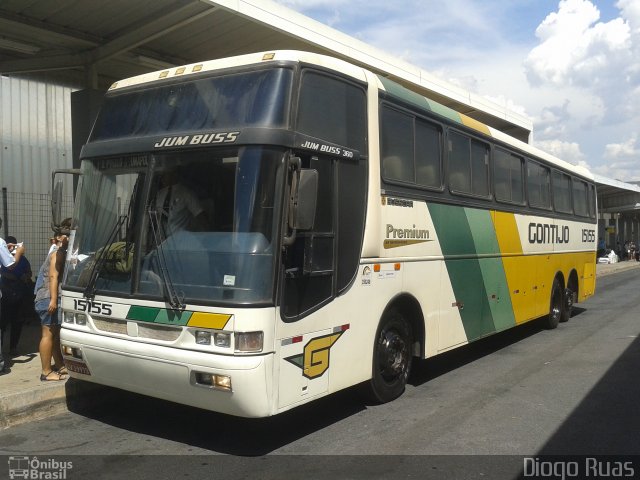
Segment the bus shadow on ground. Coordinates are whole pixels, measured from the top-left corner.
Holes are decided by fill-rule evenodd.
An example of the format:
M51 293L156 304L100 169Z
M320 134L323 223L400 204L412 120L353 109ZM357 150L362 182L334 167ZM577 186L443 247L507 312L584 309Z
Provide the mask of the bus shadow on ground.
M261 419L246 419L217 413L178 404L109 387L95 386L90 395L70 395L67 401L69 411L120 429L176 442L217 453L245 456L258 456L265 455L367 409L370 405L359 392L359 386L352 387L275 416ZM516 328L505 331L427 360L415 362L409 384L417 386L532 336L544 329L540 321L533 321ZM71 379L68 383L68 390L77 389L82 382ZM585 310L575 308L573 317Z
M579 455L620 456L637 456L640 452L638 441L638 432L640 432L640 410L637 405L640 394L640 384L637 380L640 367L640 337L636 337L620 356L540 450L537 455ZM602 478L613 475L601 473Z
M351 416L367 408L356 388L347 389L272 417L253 419L236 417L178 404L110 387L97 386L90 395L76 395L67 399L67 408L71 412L120 429L184 444L194 447L194 454L208 453L195 450L202 449L215 453L245 456L262 456ZM68 384L86 383L70 379ZM73 390L78 385L69 385Z
M431 358L414 362L412 372L409 383L414 386L419 386L441 376L509 346L513 345L544 330L544 317L478 340L471 343L440 354ZM586 309L574 306L571 320L586 311Z

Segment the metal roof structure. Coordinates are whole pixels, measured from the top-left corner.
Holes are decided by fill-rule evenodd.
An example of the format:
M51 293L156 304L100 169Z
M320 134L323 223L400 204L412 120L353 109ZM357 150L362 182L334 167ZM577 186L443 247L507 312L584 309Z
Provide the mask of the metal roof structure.
M334 56L363 67L389 78L422 95L527 143L533 127L531 120L491 101L446 82L421 69L269 0L3 0L0 4L0 75L25 77L70 86L77 89L86 88L105 90L117 80L164 68L259 51L282 49L298 49ZM636 186L597 175L601 206L606 210L636 205L634 198L640 200L640 189Z
M597 184L599 207L600 212L629 214L630 213L636 213L640 212L640 186L635 183L630 183L624 182L599 175L594 175L594 179Z
M427 97L528 143L532 125L531 120L489 100L441 80L421 69L269 0L60 0L52 1L30 0L3 0L0 6L0 74L25 76L66 84L78 89L86 87L105 90L115 81L147 72L175 66L259 51L282 49L299 49L334 56L381 74Z

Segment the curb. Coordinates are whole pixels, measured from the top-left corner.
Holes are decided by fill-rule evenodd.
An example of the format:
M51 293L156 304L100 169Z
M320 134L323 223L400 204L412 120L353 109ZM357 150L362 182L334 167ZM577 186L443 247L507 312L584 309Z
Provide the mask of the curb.
M70 407L88 400L95 404L109 395L104 395L109 388L93 383L70 378L62 385L44 385L40 388L22 391L0 397L0 430L15 426L26 422L40 420L52 415L57 415L69 411Z
M614 268L606 268L611 266L607 264L601 264L600 272L598 270L598 264L596 267L596 278L606 276L617 273L640 267L640 262L632 261L627 261L623 262L616 263Z

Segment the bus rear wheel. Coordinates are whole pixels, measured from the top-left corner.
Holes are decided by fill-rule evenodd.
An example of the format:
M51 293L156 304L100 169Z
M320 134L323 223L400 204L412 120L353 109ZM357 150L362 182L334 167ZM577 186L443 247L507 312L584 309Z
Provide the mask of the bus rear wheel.
M569 288L564 291L564 300L563 309L561 313L560 322L567 322L570 318L572 314L573 307L574 301L574 292Z
M385 314L379 325L374 346L372 373L372 377L367 387L367 397L377 403L386 403L398 397L404 392L411 366L412 355L411 351L412 345L412 334L410 325L403 315L399 311L392 309Z
M555 329L559 324L564 308L565 308L563 290L558 279L556 278L553 283L551 291L550 306L550 310L545 323L546 329Z

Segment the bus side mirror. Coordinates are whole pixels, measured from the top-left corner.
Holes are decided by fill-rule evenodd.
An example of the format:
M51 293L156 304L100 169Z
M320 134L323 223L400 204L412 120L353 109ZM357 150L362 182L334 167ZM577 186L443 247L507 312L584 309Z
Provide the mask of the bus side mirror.
M318 171L313 169L300 169L298 159L298 167L294 166L291 187L288 209L288 226L291 231L283 237L283 242L284 246L289 246L294 244L296 238L297 230L309 230L313 228L315 220L315 214L317 201L318 179Z
M292 198L291 213L292 222L291 227L297 230L308 230L312 229L314 225L317 200L318 182L318 171L311 169L300 169L296 195Z
M52 222L51 223L52 228L55 232L60 227L62 220L62 206L63 182L60 178L56 182L56 175L61 174L69 174L75 177L81 175L81 169L59 169L52 172L51 203Z

